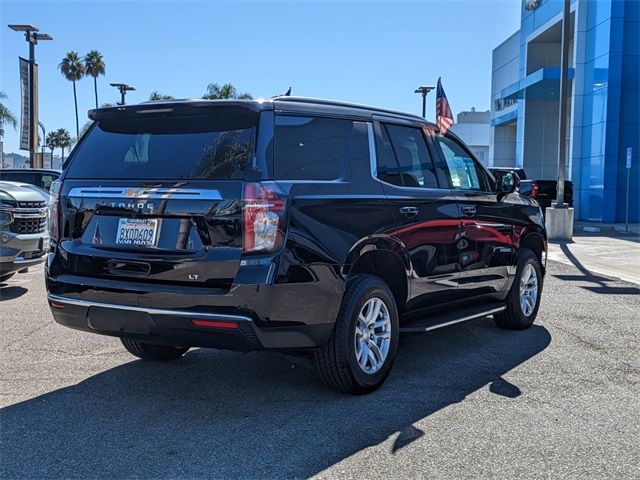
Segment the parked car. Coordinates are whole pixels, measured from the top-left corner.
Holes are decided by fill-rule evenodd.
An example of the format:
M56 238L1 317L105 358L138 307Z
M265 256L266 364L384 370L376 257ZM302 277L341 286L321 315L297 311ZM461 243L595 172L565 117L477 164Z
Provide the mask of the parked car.
M316 99L281 97L267 101L170 101L92 110L89 117L95 122L72 151L66 169L52 187L51 218L52 249L45 270L49 304L56 322L71 328L119 337L127 351L144 360L176 360L192 347L312 353L322 380L336 391L366 394L380 386L390 372L401 331L424 331L491 314L499 326L509 329L527 329L536 318L543 284L547 243L540 206L517 193L512 173L499 185L455 134L441 135L421 117L370 107Z
M557 193L557 180L526 180L521 182L519 187L521 195L533 198L539 203L543 210L551 206L552 203L556 201ZM565 181L564 198L564 202L573 208L573 183L570 181Z
M18 182L29 184L37 187L46 192L49 192L52 182L59 178L61 172L57 170L49 169L21 168L15 169L0 169L0 180Z
M548 207L555 201L557 194L557 180L528 180L524 169L515 167L489 167L488 169L494 177L497 183L501 182L504 175L509 172L515 172L518 176L518 188L521 195L533 198L538 202L544 211ZM573 208L573 185L571 181L565 181L564 201Z
M0 181L0 282L4 282L13 276L18 271L22 272L44 261L45 255L49 248L49 237L46 230L47 216L46 200L33 186L15 182Z

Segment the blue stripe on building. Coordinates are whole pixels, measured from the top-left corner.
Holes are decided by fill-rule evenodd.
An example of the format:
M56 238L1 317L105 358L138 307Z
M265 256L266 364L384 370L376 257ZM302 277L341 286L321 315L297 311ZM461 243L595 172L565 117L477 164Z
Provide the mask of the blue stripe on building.
M640 50L640 0L573 0L571 7L570 75L572 79L568 109L568 146L567 177L573 181L577 219L608 222L623 221L625 216L626 182L626 152L628 147L633 148L630 197L630 221L640 221L640 147L638 139L640 135ZM558 100L561 41L562 0L522 0L521 29L495 49L493 56L490 164L497 166L516 166L524 168L529 178L554 179L557 175L558 129L559 104Z

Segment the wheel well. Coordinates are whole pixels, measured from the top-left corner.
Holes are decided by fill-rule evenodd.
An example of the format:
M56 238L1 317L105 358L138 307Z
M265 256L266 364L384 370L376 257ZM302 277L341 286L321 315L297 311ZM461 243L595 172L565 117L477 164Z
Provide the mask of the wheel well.
M524 237L520 244L521 248L527 248L533 251L540 263L540 267L544 269L544 264L542 260L542 253L544 250L544 243L543 239L539 234L535 233L530 233Z
M404 310L406 304L408 292L407 281L407 275L402 261L398 255L390 251L378 250L373 251L367 252L360 257L353 266L350 272L350 276L361 274L370 274L375 275L382 279L389 287L394 296L399 314Z

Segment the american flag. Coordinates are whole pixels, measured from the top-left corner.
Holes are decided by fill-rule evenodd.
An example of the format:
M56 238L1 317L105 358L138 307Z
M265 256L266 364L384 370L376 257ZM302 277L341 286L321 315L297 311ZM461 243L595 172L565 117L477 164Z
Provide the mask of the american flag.
M441 83L441 79L439 78L437 83L436 100L436 122L440 133L445 134L454 122L452 112L444 90Z

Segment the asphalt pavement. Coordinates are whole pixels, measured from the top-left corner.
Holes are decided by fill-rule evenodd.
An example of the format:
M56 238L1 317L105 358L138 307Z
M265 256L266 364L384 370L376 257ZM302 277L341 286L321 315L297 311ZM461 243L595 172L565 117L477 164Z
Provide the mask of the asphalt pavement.
M640 478L640 364L639 357L640 289L636 285L550 261L538 321L527 331L511 332L498 329L490 317L430 332L403 336L392 374L383 388L368 396L353 397L330 392L319 381L308 358L268 353L241 353L194 349L179 361L163 364L142 362L127 354L116 339L72 331L55 324L47 307L41 269L19 275L0 288L0 366L0 477L4 479L47 478L360 478Z

